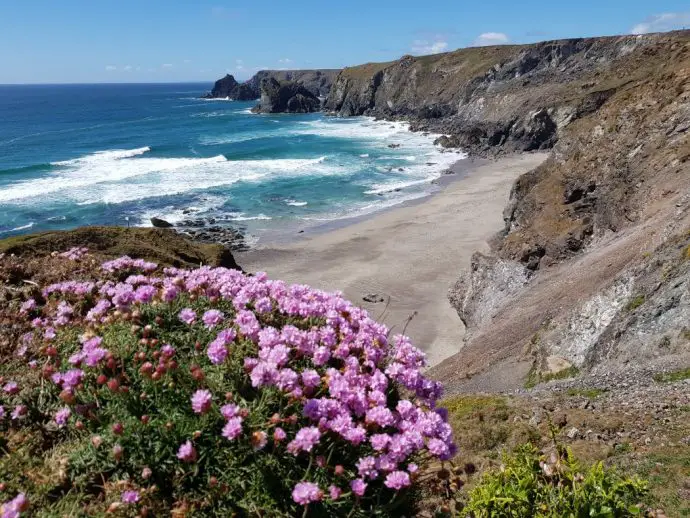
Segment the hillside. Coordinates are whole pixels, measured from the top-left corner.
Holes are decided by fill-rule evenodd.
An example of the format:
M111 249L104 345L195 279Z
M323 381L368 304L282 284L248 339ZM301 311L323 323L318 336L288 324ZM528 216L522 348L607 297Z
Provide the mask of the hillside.
M470 269L451 290L449 298L467 327L466 341L460 353L434 369L434 374L457 390L516 389L527 381L609 365L622 369L623 362L675 358L684 366L690 351L690 336L686 327L690 313L688 248L690 225L688 214L690 175L688 130L690 126L690 30L674 33L551 41L531 45L470 48L448 53L344 69L337 78L324 107L341 116L366 114L384 118L412 120L414 129L446 133L439 143L489 156L508 152L553 149L548 161L516 181L504 215L506 230L494 240L491 256L476 254Z

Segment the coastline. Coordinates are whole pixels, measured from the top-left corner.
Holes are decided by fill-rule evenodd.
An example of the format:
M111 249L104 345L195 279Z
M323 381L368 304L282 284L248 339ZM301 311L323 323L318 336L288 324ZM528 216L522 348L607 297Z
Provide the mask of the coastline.
M477 250L488 250L487 241L502 228L502 212L515 179L543 162L546 152L508 156L493 160L466 159L458 161L451 168L456 174L443 176L438 182L438 189L426 196L373 213L316 226L300 234L291 234L287 240L275 240L246 252L235 253L238 263L247 271L266 271L269 276L330 291L339 290L349 299L367 309L375 317L398 333L405 329L416 345L425 350L431 366L460 351L464 332L463 324L447 300L447 290L469 264L470 257ZM362 299L369 294L381 302L368 302Z

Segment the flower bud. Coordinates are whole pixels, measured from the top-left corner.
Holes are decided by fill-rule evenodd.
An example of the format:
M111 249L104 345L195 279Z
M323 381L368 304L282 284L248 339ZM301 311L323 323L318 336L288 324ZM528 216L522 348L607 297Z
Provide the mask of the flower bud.
M121 460L123 453L123 448L121 445L117 444L113 446L112 452L113 456L117 462L118 461Z

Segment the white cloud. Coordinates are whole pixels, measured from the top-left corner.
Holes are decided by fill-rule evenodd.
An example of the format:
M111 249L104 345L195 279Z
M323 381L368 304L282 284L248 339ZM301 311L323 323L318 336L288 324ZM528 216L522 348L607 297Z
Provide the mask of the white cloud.
M106 67L105 65L105 70L108 71L113 71L117 70L117 67L112 65L107 65Z
M165 69L169 69L173 67L173 64L166 63L166 64L161 65L161 67Z
M126 71L130 71L132 70L132 66L131 65L127 65L123 67L123 70Z
M434 41L422 40L414 40L411 46L411 51L416 54L435 54L443 52L447 50L448 44L445 40L438 39Z
M474 46L483 46L500 45L509 43L510 39L506 34L497 32L489 32L481 34L477 37L473 43Z
M655 32L662 32L684 28L690 25L690 12L679 12L675 13L664 13L651 16L642 22L634 26L630 32L637 35Z
M235 68L237 71L241 71L244 70L244 61L241 59L236 59L236 64Z
M289 58L282 58L284 59L279 59L278 62L282 64L289 64L293 62L293 60Z
M187 59L185 59L182 61L186 64L192 63L191 62L191 60Z

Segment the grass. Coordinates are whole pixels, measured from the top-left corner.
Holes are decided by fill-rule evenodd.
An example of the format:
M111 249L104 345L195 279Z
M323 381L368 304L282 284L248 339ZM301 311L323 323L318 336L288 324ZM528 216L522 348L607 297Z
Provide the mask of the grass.
M663 426L668 438L663 441L656 440L649 445L642 446L627 440L614 445L581 440L569 443L578 458L588 467L600 461L619 467L624 474L637 475L649 481L650 495L646 503L654 508L663 509L668 517L690 517L690 448L680 440L690 434L690 405L678 408L678 413L673 415L673 423ZM538 426L530 426L525 420L533 407L520 398L485 395L463 395L446 399L442 404L449 412L449 421L454 428L459 447L461 462L473 462L481 473L498 465L504 452L512 452L521 444L527 442L543 447L550 444L549 420L544 418ZM563 430L573 426L583 429L589 427L597 431L614 433L628 428L627 421L631 418L623 412L593 413L589 410L569 409L568 413L568 423ZM568 396L598 397L604 392L597 389L573 389L567 392ZM467 489L471 490L477 484L479 476L468 480ZM652 420L646 425L655 426ZM684 374L690 377L690 370Z
M645 296L641 294L636 296L626 305L626 311L631 312L640 307L645 301Z
M654 507L663 509L668 517L690 517L690 487L687 486L690 479L690 449L686 446L666 446L643 456L632 465L627 467L629 471L633 471L649 481L651 500L648 504Z
M68 231L53 231L12 237L0 240L0 253L32 258L48 256L55 251L64 251L74 247L87 247L92 252L97 252L106 257L118 257L124 255L141 258L161 264L182 267L197 267L201 264L216 266L237 267L231 254L221 245L196 243L169 229L87 226Z
M554 373L540 374L534 366L528 374L524 387L528 389L532 388L541 383L546 383L552 381L573 378L578 376L580 371L577 367L573 366Z
M567 395L575 397L579 396L584 397L590 399L594 399L605 393L606 391L601 389L591 388L587 389L583 388L572 388L567 390Z
M656 382L663 383L667 383L690 379L690 367L685 369L663 373L658 373L653 376L653 378Z
M538 431L525 423L514 423L514 418L521 413L520 409L514 406L509 399L501 396L465 395L453 397L443 401L440 405L448 410L450 424L456 432L456 441L461 452L463 460L474 462L479 465L492 464L494 459L500 458L500 452L505 446L510 447L527 442L532 442L538 439L539 435Z

